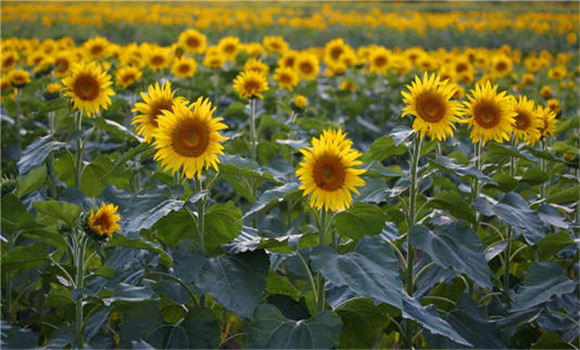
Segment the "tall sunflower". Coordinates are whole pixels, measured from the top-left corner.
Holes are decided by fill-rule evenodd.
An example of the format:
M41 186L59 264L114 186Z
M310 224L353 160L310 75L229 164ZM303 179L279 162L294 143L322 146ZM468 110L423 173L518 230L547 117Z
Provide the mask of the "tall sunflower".
M30 83L31 79L30 77L30 73L26 70L20 69L16 69L11 71L8 73L8 78L11 84L15 87L20 87L26 84Z
M173 111L176 105L183 104L185 100L181 97L175 98L173 96L175 92L171 92L171 84L169 81L160 86L158 82L154 85L148 85L148 95L142 92L141 96L144 102L135 103L135 108L131 111L141 113L133 119L132 124L138 124L137 129L138 134L144 136L145 141L147 142L151 141L157 128L159 127L158 120L164 110Z
M363 154L351 148L353 142L345 138L346 134L341 131L325 130L319 138L312 138L312 146L300 150L304 157L296 174L302 184L300 189L304 190L304 196L310 195L310 205L315 208L335 211L349 208L352 201L352 192L358 193L357 187L365 186L365 181L359 176L365 173L364 169L357 168L362 162L356 159Z
M106 38L102 37L95 37L86 41L83 45L83 47L90 58L95 60L104 58L108 56L107 50L110 43Z
M384 74L388 71L390 64L390 60L391 52L383 47L378 47L371 50L369 56L369 66L368 68L370 73Z
M200 178L202 170L211 167L217 170L217 165L219 161L218 155L222 155L224 146L220 143L228 139L218 132L228 127L221 122L224 118L214 118L215 107L211 107L211 102L200 97L197 101L189 106L182 104L176 105L172 111L165 110L158 119L159 127L155 134L155 146L157 150L154 159L160 161L163 168L174 173L183 167L183 175L190 179L195 177Z
M228 60L234 60L236 57L239 50L239 38L230 36L221 39L218 45L219 52Z
M99 112L100 108L107 109L111 102L110 97L114 95L114 91L110 87L112 83L110 76L103 71L101 67L94 62L82 62L75 65L72 69L71 73L62 81L67 91L63 94L70 98L76 110L83 110L89 117Z
M289 44L280 36L266 36L263 40L263 44L265 48L269 51L278 53L282 53L287 50L289 49Z
M194 29L189 29L182 32L179 36L178 41L178 45L184 49L186 53L200 54L204 52L206 48L207 39L205 35Z
M540 130L543 125L542 119L535 113L534 109L535 105L533 100L529 100L526 96L518 96L518 99L513 99L513 103L512 107L514 112L516 113L513 133L516 141L523 140L528 144L532 144L538 141L541 136Z
M118 207L112 204L105 205L103 202L97 211L91 210L87 223L89 230L86 231L97 239L104 239L108 237L112 237L114 233L121 228L118 222L121 218L117 213Z
M422 80L416 75L415 81L405 87L410 91L408 92L402 92L406 106L404 107L402 117L410 114L416 116L413 125L414 131L420 133L422 138L426 134L432 139L445 140L448 136L452 137L455 127L454 123L461 121L462 105L457 101L452 101L451 99L455 93L455 86L446 82L448 81L441 82L439 77L435 74L429 75L425 72Z
M492 139L500 143L509 140L512 132L516 114L511 107L512 103L504 90L501 94L497 92L498 86L488 82L484 85L477 84L475 88L471 90L468 96L468 101L464 102L466 113L468 118L463 121L468 124L471 129L471 137L473 144L482 141L483 146L488 141Z
M2 58L1 59L1 68L3 72L6 72L11 70L15 68L17 63L18 63L19 57L18 53L15 51L10 50L6 51L3 50L1 53Z
M264 75L267 75L269 71L269 66L263 62L252 57L252 58L248 59L244 64L244 70L247 71L255 71Z
M263 99L262 92L269 90L268 85L267 78L262 74L255 71L244 71L237 76L234 81L233 88L238 93L241 98L248 99L256 97L262 99Z

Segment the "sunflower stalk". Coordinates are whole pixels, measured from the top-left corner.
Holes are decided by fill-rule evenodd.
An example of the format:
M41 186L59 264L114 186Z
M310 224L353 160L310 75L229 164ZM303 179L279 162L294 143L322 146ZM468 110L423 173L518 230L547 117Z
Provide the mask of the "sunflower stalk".
M47 175L49 183L49 192L51 198L56 199L57 197L56 174L54 168L54 154L51 152L48 156L46 165L47 169ZM48 114L49 120L49 128L51 135L55 135L55 112L51 112Z
M75 156L74 179L74 185L75 189L80 190L82 172L83 164L82 160L84 148L84 144L82 138L82 110L75 114L75 123L76 131L78 131L79 135L77 135L76 143Z
M11 325L12 323L12 297L13 281L11 272L7 272L6 279L6 306L8 315L7 316L10 323ZM14 249L14 245L15 239L14 235L8 235L8 252Z
M512 236L513 230L510 224L507 227L506 239L507 245L505 250L503 280L503 291L507 299L509 300L509 285L510 263L510 259L512 240ZM516 160L514 156L510 156L510 174L513 179L517 173L516 164ZM515 137L512 137L511 144L515 150L517 145Z
M85 253L88 236L84 233L85 232L78 230L73 238L74 245L73 243L74 250L73 255L74 263L76 270L75 283L77 294L75 302L76 313L75 326L75 334L76 349L83 349L84 340L83 331L84 331L83 308L83 295L82 291L84 280L84 263Z
M482 139L476 143L475 150L475 161L476 169L481 173L483 165L482 160ZM480 196L481 191L481 187L477 178L473 178L473 185L472 202ZM477 232L479 225L479 213L476 212L476 217L474 225L474 231Z
M205 214L206 196L203 196L198 203L197 209L198 213L197 214L197 225L198 223L197 229L199 237L199 241L201 252L205 253L204 233L205 231L205 217L204 219ZM203 183L200 174L196 181L196 185L198 192L203 192Z
M327 239L328 229L330 225L328 218L328 214L327 210L323 208L320 211L317 223L318 224L319 240L319 246L327 246ZM324 310L325 306L325 292L324 288L325 282L324 278L321 273L317 273L317 278L318 284L316 301L317 299L316 308L316 312L320 312Z

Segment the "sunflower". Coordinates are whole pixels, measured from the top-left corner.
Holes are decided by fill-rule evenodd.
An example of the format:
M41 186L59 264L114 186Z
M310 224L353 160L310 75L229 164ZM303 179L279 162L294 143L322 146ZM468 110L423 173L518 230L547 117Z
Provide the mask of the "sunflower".
M358 85L350 81L344 80L343 80L340 85L339 89L342 90L349 90L354 91L356 88L357 86Z
M104 72L95 62L82 62L75 65L72 69L71 73L62 81L67 91L63 95L70 98L76 110L83 110L89 116L96 114L102 108L107 109L111 102L110 96L114 95L113 90L109 87L112 83L109 75Z
M304 54L300 54L296 61L296 68L298 72L304 79L309 80L315 80L320 70L318 58L315 55L303 53Z
M299 53L298 51L292 50L287 50L283 55L278 61L278 66L283 67L296 68L296 63L300 54Z
M529 73L527 74L522 75L521 81L523 85L531 85L534 81L534 75Z
M41 61L36 64L33 68L33 72L34 74L38 74L40 72L46 72L50 69L53 64L53 59L49 56L48 55L43 57Z
M248 99L257 97L258 98L263 99L262 92L269 90L268 85L267 79L264 75L254 71L244 71L237 76L234 81L233 88L238 93L241 98Z
M20 69L16 69L11 71L8 73L8 78L11 83L14 87L20 87L28 83L31 81L30 74L27 70Z
M266 36L263 40L263 44L265 48L269 51L278 53L282 53L287 50L288 50L289 46L290 45L286 42L284 40L281 36Z
M548 107L537 106L535 113L542 121L543 125L540 129L540 133L542 137L547 137L555 134L556 130L556 124L557 122L556 117L556 113Z
M215 108L211 109L211 102L200 97L196 102L189 106L182 104L175 105L173 111L165 111L158 119L159 127L155 133L155 146L157 150L154 159L160 161L163 168L174 173L183 167L183 175L190 179L195 177L200 178L202 170L212 166L216 171L219 160L218 155L223 154L224 146L220 143L228 139L218 132L228 127L221 122L224 118L213 118Z
M57 94L62 91L63 87L63 86L58 83L51 83L47 85L47 92L50 94Z
M55 54L53 58L53 64L54 66L52 71L56 77L62 77L67 75L70 71L75 62L75 57L71 51L62 51Z
M416 75L413 84L405 86L410 92L402 92L406 106L404 107L402 116L411 115L416 116L413 125L414 130L419 133L422 138L426 134L432 139L445 140L449 134L452 138L455 127L454 122L460 122L462 109L460 102L450 100L455 93L455 89L454 85L439 81L440 77L435 74L429 75L425 72L422 80Z
M19 59L19 54L15 51L6 51L2 50L1 55L2 55L1 64L1 68L3 72L7 72L15 68L17 63Z
M513 103L512 107L514 112L516 113L513 132L516 141L523 140L528 144L532 144L538 141L541 136L540 129L543 127L542 120L534 111L534 101L529 99L525 96L518 96L517 100L514 98L512 102Z
M561 109L559 100L557 99L549 99L546 103L549 109L555 113L557 114L560 113Z
M105 203L101 203L101 207L97 211L91 210L90 214L88 218L88 225L90 232L94 234L95 238L100 239L104 239L108 237L112 237L115 232L121 228L118 222L121 218L117 213L118 207L112 204L105 205Z
M169 66L170 62L170 57L169 52L167 49L159 47L152 47L148 53L146 61L148 66L154 71L158 71Z
M239 38L230 36L221 39L218 45L219 52L228 60L234 60L236 57L239 50Z
M143 73L139 69L133 66L129 66L118 69L115 75L116 85L120 86L124 89L126 89L133 84L141 79Z
M484 85L478 83L475 88L471 90L468 96L468 101L464 102L466 113L469 116L463 122L468 124L471 129L471 137L473 144L482 141L483 146L488 141L493 139L499 142L510 139L516 114L512 108L512 102L505 92L497 93L498 86L488 82Z
M504 77L510 73L512 69L512 62L509 58L504 55L493 56L491 63L491 71L493 76L499 78Z
M548 74L550 78L555 80L559 80L565 77L567 73L567 71L566 66L562 65L560 65L549 69Z
M46 59L47 55L45 52L41 51L35 51L27 56L26 59L27 65L30 67L34 67L38 65L43 61Z
M548 99L552 96L552 88L549 86L545 85L544 87L543 85L540 91L540 92L543 98Z
M341 57L346 51L347 46L342 38L339 38L332 40L326 44L325 49L324 62L328 65L338 62L340 62Z
M304 190L304 196L310 195L310 206L315 208L335 211L349 208L352 201L352 192L358 193L357 187L365 186L365 181L360 177L366 170L355 167L363 163L357 159L363 154L351 148L353 142L345 138L346 134L341 131L324 130L320 138L313 138L311 142L312 146L300 150L304 157L296 174L301 182L300 189Z
M292 91L295 86L299 84L299 77L296 71L289 67L278 67L274 73L274 77L279 87Z
M182 57L176 60L175 60L171 68L171 73L177 78L183 78L192 77L196 73L197 69L197 63L194 58Z
M91 59L96 60L104 58L108 56L107 53L108 46L110 45L109 41L103 37L96 37L86 41L83 45L85 51Z
M184 31L179 35L178 42L179 47L184 48L185 52L195 54L200 54L204 52L206 48L207 39L205 35L194 29L189 29Z
M263 62L258 60L255 58L250 58L245 62L244 66L244 70L247 71L255 71L264 75L267 75L269 70L269 66Z
M157 84L148 86L148 95L142 92L141 96L144 102L135 103L135 108L131 111L141 113L133 119L132 124L139 124L137 127L137 133L143 136L146 142L151 141L156 131L159 126L158 121L164 110L170 111L174 111L176 106L184 103L184 99L180 97L176 98L172 97L175 93L171 91L171 83L168 81L160 87L158 82Z
M306 107L307 103L307 99L305 96L301 95L298 95L293 99L293 103L296 107L300 109L304 109Z
M224 64L226 60L226 58L221 54L217 53L215 54L206 54L202 63L206 66L210 68L215 69L221 68Z

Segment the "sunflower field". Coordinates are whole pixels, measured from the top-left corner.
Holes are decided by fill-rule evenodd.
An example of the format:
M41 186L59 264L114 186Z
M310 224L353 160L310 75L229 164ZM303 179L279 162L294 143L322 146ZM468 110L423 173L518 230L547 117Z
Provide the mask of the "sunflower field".
M1 10L1 338L1 348L91 349L290 348L580 349L579 248L580 239L579 128L579 3L448 3L92 2L1 2Z

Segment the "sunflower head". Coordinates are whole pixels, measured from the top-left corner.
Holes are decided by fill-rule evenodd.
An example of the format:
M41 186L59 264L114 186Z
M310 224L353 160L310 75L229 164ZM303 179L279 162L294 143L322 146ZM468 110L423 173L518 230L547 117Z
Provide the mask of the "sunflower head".
M63 87L61 84L57 83L51 83L47 85L47 92L50 94L56 95L60 93L62 91Z
M183 168L182 174L189 179L200 178L202 170L211 167L217 170L219 160L218 155L222 155L224 146L220 143L228 139L218 132L228 127L221 122L223 118L213 118L215 108L211 107L211 102L200 97L197 101L189 106L185 104L177 104L172 111L165 110L158 119L159 127L155 133L155 147L157 151L153 159L160 161L162 167L174 173Z
M137 133L145 138L145 141L148 142L152 140L157 129L159 127L158 120L164 111L172 111L177 105L182 104L186 101L182 97L174 98L174 91L171 91L171 83L168 81L161 86L157 83L154 85L148 85L148 95L142 92L141 95L143 102L136 103L133 112L141 113L133 119L132 124L138 124L137 129Z
M13 86L16 87L21 87L31 82L30 73L26 70L20 69L16 69L11 71L8 73L8 78Z
M296 63L296 68L298 72L304 79L309 80L314 80L317 76L319 72L320 68L318 59L314 54L303 53L297 58Z
M552 88L549 86L545 85L544 87L543 85L540 91L540 92L543 98L548 99L552 96Z
M234 81L233 88L239 95L242 98L247 99L254 98L258 98L263 99L262 92L269 90L267 81L266 77L262 74L255 71L244 71L237 76Z
M221 54L224 57L229 60L234 60L236 57L239 50L239 38L230 36L221 39L218 45L218 49Z
M289 46L289 44L280 36L266 36L263 40L263 44L265 48L269 51L278 53L282 53L287 50L288 50Z
M461 120L462 107L460 103L451 99L455 93L456 89L453 84L448 84L447 81L441 82L440 78L435 74L429 75L425 72L422 80L416 75L415 81L405 87L410 91L402 93L405 105L402 116L413 115L416 117L413 124L414 131L418 133L423 137L426 133L431 139L436 139L440 141L445 140L448 136L452 137L455 127L454 123Z
M197 70L197 62L192 58L185 57L181 57L174 62L171 68L171 72L175 77L184 79L182 78L192 77Z
M538 105L535 111L537 115L542 121L542 126L540 129L540 133L542 137L547 137L555 134L557 121L556 117L556 113L548 107L543 107Z
M250 58L245 62L244 67L244 71L255 71L264 75L267 75L269 70L269 66L263 62L258 60L255 58Z
M325 130L319 138L312 138L312 146L299 150L304 155L296 174L301 182L300 189L304 190L304 196L310 195L310 204L313 208L336 211L345 209L350 207L352 200L352 192L358 193L357 187L365 186L365 182L360 176L366 171L357 167L363 162L357 160L362 154L351 148L353 142L345 138L346 134L341 131Z
M143 73L136 67L132 66L128 66L119 69L115 74L116 86L120 86L124 89L126 89L133 84L141 79Z
M19 55L16 51L8 50L9 51L2 50L1 55L2 55L1 64L1 68L3 72L7 72L15 68L16 65L19 59Z
M296 107L300 109L304 109L306 107L307 103L307 99L305 96L301 95L298 95L293 99L293 103Z
M274 73L274 77L279 87L292 91L295 86L299 84L299 77L297 73L293 68L289 67L283 67L281 66L276 69Z
M206 53L206 55L204 58L202 63L206 66L213 69L217 69L222 67L225 63L226 59L226 57L219 53L214 53L212 54Z
M101 108L107 109L111 102L110 96L114 95L113 91L110 87L112 83L109 75L104 72L101 67L94 62L82 62L75 65L69 75L62 81L66 91L63 95L70 98L75 109L84 111L88 116L92 116L100 111Z
M388 72L390 65L391 52L383 47L378 47L370 51L369 57L369 64L368 68L369 72L379 74L384 74Z
M512 99L512 106L513 110L516 114L515 116L513 133L516 141L523 140L528 144L532 144L538 141L541 136L540 130L543 125L542 119L534 112L534 101L529 99L525 96L519 96L516 98Z
M296 63L299 56L299 52L294 50L287 50L283 55L278 61L278 65L281 67L285 67L294 68L296 67Z
M559 100L554 98L555 99L549 99L546 103L549 109L555 113L557 114L561 112L561 108Z
M53 57L53 72L55 76L60 77L66 76L70 71L72 67L76 61L75 55L69 50L65 51L59 52Z
M96 240L103 240L109 237L112 237L115 232L121 229L121 228L118 222L121 218L117 213L118 207L112 204L108 204L102 203L100 208L97 211L91 210L87 223L88 228L87 232Z
M512 102L505 92L497 93L498 86L488 82L484 85L478 83L475 88L471 90L467 97L468 101L464 101L465 111L468 118L463 121L468 124L471 129L471 138L473 143L482 142L483 146L488 141L493 139L498 142L502 142L510 139L516 115L512 108Z
M108 56L108 48L110 44L106 38L102 37L96 37L86 41L83 46L87 55L92 59L100 59Z
M504 77L510 73L512 69L512 62L507 56L503 55L493 56L491 63L491 67L492 75L499 78Z
M205 35L194 29L189 29L182 32L179 37L178 42L179 47L184 48L185 52L195 54L200 54L204 52L206 48L207 39Z
M146 61L148 66L154 71L158 71L169 66L170 62L170 56L169 52L166 48L156 47L151 47L146 57L148 57Z
M325 47L325 53L324 60L327 64L330 62L336 62L340 61L341 57L346 51L346 46L347 46L342 38L337 38L327 43Z

